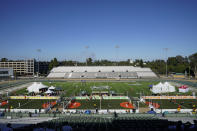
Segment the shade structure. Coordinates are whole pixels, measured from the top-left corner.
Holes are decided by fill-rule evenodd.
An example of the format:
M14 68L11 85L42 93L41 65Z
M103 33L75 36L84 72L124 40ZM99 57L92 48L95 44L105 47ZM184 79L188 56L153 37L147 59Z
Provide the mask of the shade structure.
M90 110L86 110L85 113L86 114L91 114L91 111Z
M44 93L48 94L52 94L54 92L50 90L48 90Z
M39 85L40 90L41 89L43 88L47 88L49 87L45 85L40 82Z
M184 93L188 92L189 91L189 87L185 85L183 85L179 87L179 92Z
M152 92L156 94L160 93L164 93L175 92L175 87L170 84L169 82L165 82L164 84L160 82L161 83L156 84L158 85L153 85L152 89L151 90Z
M49 88L47 86L41 83L35 82L33 84L28 87L27 88L28 92L31 93L29 92L39 93L40 89Z
M47 89L52 90L56 89L56 87L52 86L51 86Z
M149 111L146 113L151 114L156 114L156 112L154 111Z

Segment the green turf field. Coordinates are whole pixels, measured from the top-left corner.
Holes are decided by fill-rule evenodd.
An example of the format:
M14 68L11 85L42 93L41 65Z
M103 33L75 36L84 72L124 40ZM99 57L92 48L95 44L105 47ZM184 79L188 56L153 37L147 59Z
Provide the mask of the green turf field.
M100 100L102 101L98 100L77 100L74 102L78 102L82 105L74 109L97 109L95 108L100 109L128 109L126 108L122 107L121 108L120 103L124 102L128 102L128 101L126 98L125 100L123 99L119 100Z
M86 91L90 95L92 91L91 87L94 86L107 86L112 87L108 90L106 89L101 91L115 91L115 93L120 93L125 96L129 95L131 97L139 97L141 92L142 95L152 95L152 93L150 90L149 85L154 85L159 83L159 81L150 81L146 80L148 81L140 81L120 82L82 82L44 82L42 83L48 86L52 86L59 87L63 89L63 97L79 96L82 91ZM159 108L163 108L170 109L174 108L176 109L181 101L178 100L176 105L168 101L170 100L153 100L156 102L160 104L162 106ZM103 101L101 107L103 107L106 109L113 109L113 108L117 109L121 109L119 103L121 103L117 101L110 105L111 102L107 102ZM91 109L95 108L91 102L87 103L86 101L81 101L83 105L78 109L85 109L83 108ZM185 101L183 106L181 108L186 109L190 108L191 110L191 105L190 103L194 101L192 100L183 100ZM185 93L178 93L178 87L176 87L176 91L177 92L164 94L165 95L175 95L179 94L180 95L189 95L193 94L191 92ZM17 95L22 95L27 94L27 93L26 89L20 89L22 90L15 91L14 94ZM36 103L32 101L31 104L26 104L25 103L24 108L32 108L34 107L30 107ZM146 107L148 106L140 102L140 107ZM35 104L36 109L37 108L41 108L39 107L43 104ZM95 105L100 105L99 100L94 102L98 103ZM18 102L14 102L17 103L16 106L17 108Z
M170 101L172 100L145 100L147 101L155 103L158 103L160 105L160 109L177 109L179 105L180 105L182 109L192 109L194 104L195 105L197 106L197 100L195 99L185 99L183 100L178 99L174 100Z
M90 94L91 94L92 90L90 87L95 86L107 86L112 87L108 90L113 91L114 91L117 93L122 93L123 95L127 95L127 92L129 96L138 97L139 97L139 93L143 93L145 95L152 95L152 93L149 88L149 85L157 84L160 82L152 81L134 81L132 82L88 82L84 83L80 82L56 82L50 83L46 82L42 83L49 86L52 85L56 87L60 87L66 92L65 95L66 96L74 96L72 95L78 96L80 93L80 91L85 91ZM191 93L192 92L185 93L181 93L175 92L173 93L167 93L167 95L177 95L177 93L180 95L190 95ZM176 89L178 92L178 87Z

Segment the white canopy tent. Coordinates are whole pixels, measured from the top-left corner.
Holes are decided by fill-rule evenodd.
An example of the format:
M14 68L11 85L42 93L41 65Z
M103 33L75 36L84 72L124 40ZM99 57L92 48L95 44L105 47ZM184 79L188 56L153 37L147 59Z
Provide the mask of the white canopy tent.
M54 92L50 90L48 90L44 93L48 94L52 94Z
M170 84L171 83L165 82L164 84L160 82L159 84L155 85L154 84L151 90L152 92L156 94L159 93L164 93L175 92L175 87Z
M41 83L37 83L39 84L39 88L42 89L43 88L47 88L49 87L45 85L40 82Z
M188 92L189 91L189 87L185 85L184 85L180 87L179 88L179 92L184 93Z
M28 92L31 93L29 92L39 93L40 89L49 88L47 86L41 83L35 82L31 85L32 86L27 87Z
M174 86L172 86L169 82L165 82L164 85L165 86L166 86L169 92L175 92L176 91Z
M52 90L53 90L57 87L51 86L47 89Z

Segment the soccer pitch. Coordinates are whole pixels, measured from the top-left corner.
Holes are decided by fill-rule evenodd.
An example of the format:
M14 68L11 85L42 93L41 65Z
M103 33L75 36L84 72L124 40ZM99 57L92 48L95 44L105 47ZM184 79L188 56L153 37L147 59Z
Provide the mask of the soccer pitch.
M60 96L66 97L81 96L81 92L86 92L90 97L93 91L112 91L116 93L117 95L122 96L127 96L127 94L130 98L134 97L138 97L139 99L140 94L146 96L153 95L151 91L149 86L158 84L161 81L150 81L146 80L148 81L137 81L123 82L119 81L115 82L116 81L110 82L109 81L103 82L96 81L88 82L75 81L59 82L44 82L42 83L48 86L53 86L61 88L63 90L63 94ZM123 107L122 106L121 108L120 103L128 102L128 100L102 100L100 103L100 100L92 100L90 101L82 100L75 101L81 104L79 107L73 109L93 109L97 108L100 109L100 104L102 109L128 109ZM178 100L174 103L169 100L148 100L148 99L145 101L156 103L160 105L159 109L176 109L180 104L183 110L184 109L191 109L193 104L196 105L196 100L184 100L184 104L183 102L182 104L183 100ZM39 101L33 100L28 101L24 100L9 100L9 104L4 107L4 108L12 105L13 108L18 108L18 103L20 103L22 108L32 109L33 108L42 108L42 104L47 102L43 100ZM178 87L176 87L176 92L163 94L161 95L192 95L192 92L184 93L179 93L178 91ZM17 95L27 95L28 93L26 89L26 88L13 92L12 94ZM111 88L105 89L92 89L93 85L94 86L98 87L107 86ZM140 107L147 107L148 105L144 104L140 102ZM137 103L131 99L131 103L136 105L137 107Z
M56 82L50 83L46 82L42 83L48 86L50 86L52 85L56 87L60 87L65 91L65 95L66 97L73 96L73 95L76 96L80 95L81 90L82 91L86 91L89 94L91 94L93 90L90 88L93 86L98 86L96 87L103 86L108 86L111 88L109 89L104 89L100 90L101 91L114 91L115 93L119 93L123 95L127 95L127 94L134 97L140 96L139 95L140 92L145 94L146 95L150 95L152 94L149 88L149 85L156 84L159 82L138 81L140 82L132 81L134 82ZM99 91L99 90L98 88L96 91Z
M64 92L63 96L65 97L78 96L80 95L82 91L84 91L88 94L91 94L92 92L93 91L98 91L100 90L98 89L96 90L92 90L91 86L98 86L96 87L103 86L108 86L111 88L107 89L103 89L99 91L112 91L113 91L118 94L118 93L125 96L129 95L130 96L135 97L139 97L141 92L141 95L146 95L144 96L152 95L152 93L150 90L149 84L150 85L154 85L159 83L159 81L140 81L122 82L97 82L99 81L93 82L73 82L69 81L67 82L43 82L44 85L51 86L60 87ZM12 93L12 95L23 95L28 93L26 90L26 88L19 90ZM178 95L176 94L183 95L189 95L193 94L191 92L185 93L179 93L178 91L178 87L176 87L176 92L172 93L168 93L165 95Z

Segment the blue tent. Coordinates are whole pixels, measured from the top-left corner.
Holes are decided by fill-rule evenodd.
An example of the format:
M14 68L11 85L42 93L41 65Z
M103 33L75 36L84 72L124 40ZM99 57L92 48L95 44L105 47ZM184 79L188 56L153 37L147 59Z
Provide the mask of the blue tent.
M156 114L156 112L154 111L149 111L146 113L151 114Z
M91 111L90 110L86 110L85 113L86 114L91 114Z
M152 86L154 85L149 85L150 88L154 87Z

